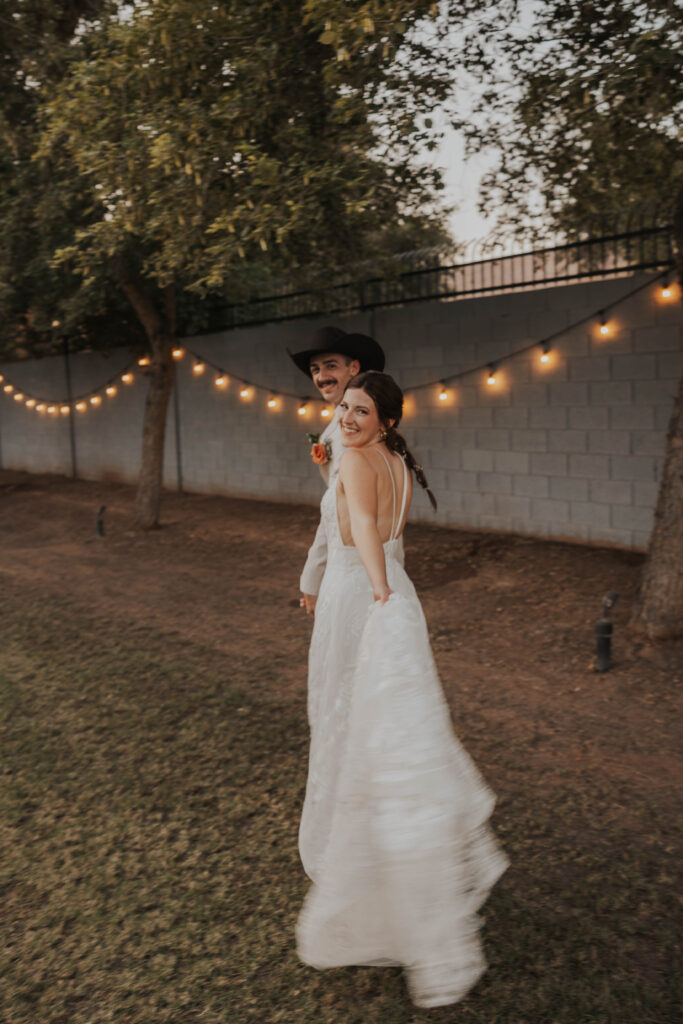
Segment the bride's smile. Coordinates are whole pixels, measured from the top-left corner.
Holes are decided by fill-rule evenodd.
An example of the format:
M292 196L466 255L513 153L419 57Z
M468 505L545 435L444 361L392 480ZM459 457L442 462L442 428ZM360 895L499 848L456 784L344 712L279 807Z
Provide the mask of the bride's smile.
M340 425L342 437L342 442L345 447L362 447L376 442L379 438L382 426L374 401L366 392L358 388L348 388L340 404Z

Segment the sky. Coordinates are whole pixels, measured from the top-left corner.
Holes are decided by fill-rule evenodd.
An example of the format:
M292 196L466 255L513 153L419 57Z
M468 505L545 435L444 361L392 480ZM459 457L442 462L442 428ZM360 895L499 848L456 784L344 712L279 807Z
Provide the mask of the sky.
M466 160L464 154L464 141L458 133L449 127L443 127L444 136L438 151L437 162L444 172L446 204L458 207L449 219L448 224L455 240L459 243L483 239L494 230L495 222L493 218L485 218L477 211L478 191L482 177L496 163L496 154L490 151L475 155ZM533 24L538 5L537 0L519 0L517 22L520 32L527 33ZM469 86L463 77L458 90L458 113L464 117L473 117L474 95L474 85Z
M483 217L477 210L478 189L482 177L494 161L494 154L478 154L466 160L464 156L464 143L455 131L448 128L438 152L438 162L444 170L446 204L459 207L449 218L448 225L455 240L460 243L481 239L490 233L494 226L494 221Z

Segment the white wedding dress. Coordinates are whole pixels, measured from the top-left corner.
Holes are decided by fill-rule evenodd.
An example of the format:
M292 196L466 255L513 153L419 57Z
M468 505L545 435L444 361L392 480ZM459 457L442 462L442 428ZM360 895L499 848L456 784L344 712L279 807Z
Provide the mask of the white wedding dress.
M335 487L326 490L321 507L329 543L327 567L318 598L309 659L309 716L311 739L308 781L299 837L302 862L312 883L297 924L298 954L304 962L318 969L351 965L403 965L413 1003L425 1008L459 1001L485 970L476 911L508 864L486 824L495 800L455 735L433 659L421 605L403 566L403 541L394 532L403 519L407 489L407 471L404 463L402 509L392 525L391 539L384 544L388 582L394 592L384 606L374 603L371 584L355 547L343 545L338 525Z

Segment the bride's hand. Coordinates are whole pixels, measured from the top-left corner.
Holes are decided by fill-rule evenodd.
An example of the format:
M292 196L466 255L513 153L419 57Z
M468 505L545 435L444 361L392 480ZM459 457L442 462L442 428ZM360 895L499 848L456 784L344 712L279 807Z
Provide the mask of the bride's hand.
M387 586L379 589L375 589L373 592L374 601L379 602L382 606L386 603L390 596L394 592Z

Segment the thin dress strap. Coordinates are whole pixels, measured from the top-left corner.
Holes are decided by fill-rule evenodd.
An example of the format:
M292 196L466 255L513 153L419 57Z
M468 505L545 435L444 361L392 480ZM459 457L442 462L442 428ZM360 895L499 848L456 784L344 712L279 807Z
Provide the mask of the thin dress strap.
M403 521L404 513L406 508L407 492L408 491L407 470L405 459L401 457L403 468L403 494L401 508L396 526L397 531Z
M396 523L396 486L393 473L386 457L379 447L378 452L382 457L387 467L390 477L392 485L392 496L393 500L392 509L392 522L389 540L394 540L394 531Z

